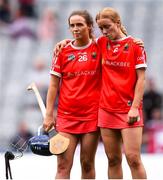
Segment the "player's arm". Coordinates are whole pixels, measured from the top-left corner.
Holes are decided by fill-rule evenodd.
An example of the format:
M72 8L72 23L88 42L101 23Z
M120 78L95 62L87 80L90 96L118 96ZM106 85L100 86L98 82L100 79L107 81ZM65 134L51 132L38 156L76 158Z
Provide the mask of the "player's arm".
M129 123L133 123L139 120L139 113L138 109L143 98L145 82L145 71L147 66L146 61L146 54L144 48L140 47L139 45L135 45L134 50L135 48L135 65L137 77L137 80L135 85L134 98L132 104L132 105L129 112L128 113L128 121Z
M53 56L52 63L50 71L51 76L48 91L46 101L46 117L44 118L43 127L45 131L49 131L55 124L54 113L54 106L57 94L59 88L59 84L61 76L62 56L60 53L58 56Z
M50 82L47 95L46 104L46 115L44 120L43 125L44 130L48 132L54 125L55 124L54 117L54 107L57 94L59 86L60 78L54 75L51 75Z
M145 68L140 68L136 70L137 76L137 80L136 84L135 89L134 97L132 105L128 113L128 121L129 123L133 123L139 120L139 112L138 110L141 102L143 98L145 83Z

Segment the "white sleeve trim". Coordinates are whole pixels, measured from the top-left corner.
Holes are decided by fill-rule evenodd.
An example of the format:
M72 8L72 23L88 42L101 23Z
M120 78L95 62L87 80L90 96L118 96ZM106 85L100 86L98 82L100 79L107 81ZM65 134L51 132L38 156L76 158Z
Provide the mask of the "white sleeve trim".
M135 66L135 70L136 69L143 68L141 67L147 68L147 64L139 64Z
M50 74L60 77L61 77L61 74L55 71L50 70Z

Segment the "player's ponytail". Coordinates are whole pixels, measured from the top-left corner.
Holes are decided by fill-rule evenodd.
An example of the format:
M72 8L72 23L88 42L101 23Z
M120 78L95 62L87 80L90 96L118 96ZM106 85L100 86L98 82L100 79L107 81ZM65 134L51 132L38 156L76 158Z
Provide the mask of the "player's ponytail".
M127 37L127 31L125 27L126 26L121 25L121 27L120 27L123 34L125 34Z

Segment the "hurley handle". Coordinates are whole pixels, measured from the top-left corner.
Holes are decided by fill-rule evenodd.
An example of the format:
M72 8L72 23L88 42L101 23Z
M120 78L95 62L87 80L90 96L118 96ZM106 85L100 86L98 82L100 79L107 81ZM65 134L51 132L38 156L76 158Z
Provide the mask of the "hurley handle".
M45 118L46 113L46 109L41 96L39 92L35 83L33 81L27 88L27 90L33 90L37 99L38 103L42 113L43 117Z

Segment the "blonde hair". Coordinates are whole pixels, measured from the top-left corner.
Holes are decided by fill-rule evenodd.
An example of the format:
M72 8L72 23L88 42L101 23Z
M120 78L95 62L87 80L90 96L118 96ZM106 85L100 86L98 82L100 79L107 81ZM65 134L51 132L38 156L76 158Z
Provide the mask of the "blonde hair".
M127 35L127 31L126 29L122 24L121 19L119 14L115 9L110 7L107 7L103 9L96 15L96 21L102 18L108 18L110 19L115 23L119 22L120 24L120 28L123 34L124 33L126 35Z

